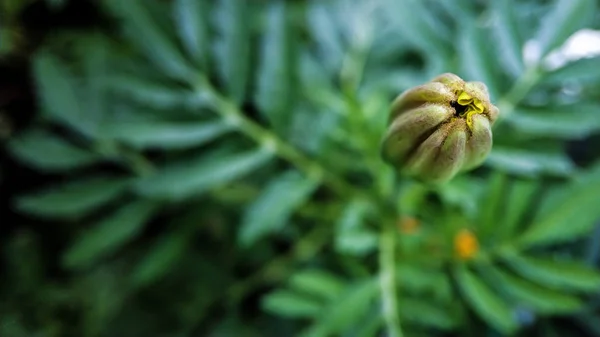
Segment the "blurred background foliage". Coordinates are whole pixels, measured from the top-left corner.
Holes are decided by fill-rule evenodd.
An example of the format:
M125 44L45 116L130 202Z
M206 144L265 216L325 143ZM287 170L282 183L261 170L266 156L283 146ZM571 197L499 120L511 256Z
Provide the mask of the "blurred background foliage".
M0 337L118 336L387 336L396 308L406 336L599 336L600 168L600 41L600 2L591 0L516 1L352 0L320 1L170 0L86 1L64 0L0 0L0 166L2 274L0 296ZM445 71L486 83L502 115L494 130L494 148L484 166L441 187L430 187L400 178L379 159L379 144L385 128L388 106L396 95ZM573 53L572 44L585 47L588 53ZM586 31L587 40L572 41ZM395 307L382 310L382 301Z

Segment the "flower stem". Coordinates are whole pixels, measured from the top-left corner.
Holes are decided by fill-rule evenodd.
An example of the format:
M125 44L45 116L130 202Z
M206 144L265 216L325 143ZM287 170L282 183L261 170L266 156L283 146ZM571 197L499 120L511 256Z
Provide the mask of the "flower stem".
M397 288L395 273L396 266L395 261L395 254L396 234L395 227L393 222L387 222L383 224L380 236L379 258L380 268L379 278L382 297L382 308L388 332L390 337L402 337L403 335L399 318Z
M512 114L515 108L529 93L537 83L539 80L541 75L539 66L531 65L522 75L505 95L499 100L498 105L500 112L500 121Z
M357 197L375 200L381 202L381 196L376 193L363 190L349 183L334 172L329 170L317 160L309 157L268 129L249 118L232 102L218 93L213 88L208 85L202 87L197 89L199 91L208 91L215 105L217 111L224 120L232 124L242 133L254 141L281 158L288 161L298 169L306 174L308 178L321 182L327 186L336 193L341 196L350 198Z

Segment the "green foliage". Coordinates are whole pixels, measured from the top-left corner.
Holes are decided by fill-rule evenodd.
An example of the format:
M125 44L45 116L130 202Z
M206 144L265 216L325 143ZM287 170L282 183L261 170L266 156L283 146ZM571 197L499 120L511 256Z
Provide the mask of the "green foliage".
M550 67L549 58L579 28L598 29L596 3L590 0L523 1L355 0L315 1L273 1L111 0L96 3L101 14L111 21L110 30L58 31L31 54L32 85L39 110L27 127L17 129L5 144L8 166L2 168L2 185L16 186L17 194L9 196L12 213L2 217L2 254L8 272L0 291L0 336L262 336L394 336L398 320L406 336L469 335L472 331L491 336L552 336L545 331L554 328L560 336L580 336L563 323L588 321L600 284L597 266L600 172L597 136L600 131L598 56L567 61L559 67ZM484 166L437 188L399 178L380 158L380 145L390 103L399 93L445 71L486 83L501 116L494 130L494 147ZM48 1L57 12L75 1ZM574 147L588 151L585 158L578 158ZM29 175L31 182L19 179L15 171ZM532 57L524 42L538 48Z

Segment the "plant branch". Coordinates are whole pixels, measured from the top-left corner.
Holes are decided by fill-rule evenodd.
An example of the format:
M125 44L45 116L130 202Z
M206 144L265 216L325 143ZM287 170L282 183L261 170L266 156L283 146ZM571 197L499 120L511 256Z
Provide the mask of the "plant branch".
M498 107L500 111L498 123L512 114L515 108L527 95L539 80L541 75L539 66L535 65L531 65L522 75L505 95L498 101Z
M224 119L236 127L244 134L256 142L277 155L291 163L306 174L311 179L322 182L342 197L357 197L375 200L379 203L384 205L388 204L384 197L373 191L368 191L360 189L341 178L337 174L330 171L318 161L307 156L271 131L249 118L232 102L218 93L211 86L207 85L200 87L199 91L209 91L218 112Z

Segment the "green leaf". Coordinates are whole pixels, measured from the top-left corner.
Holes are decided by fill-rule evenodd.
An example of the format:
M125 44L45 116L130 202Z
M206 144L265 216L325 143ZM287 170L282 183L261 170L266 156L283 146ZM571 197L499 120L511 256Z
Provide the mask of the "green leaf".
M498 236L504 239L512 238L519 233L518 229L523 222L527 212L531 210L533 202L539 187L538 181L532 180L515 180L512 183L506 195L506 206L497 229L498 233Z
M76 88L76 84L70 76L70 72L68 68L61 63L59 59L46 52L41 52L34 57L33 64L33 70L35 77L36 84L42 109L52 119L72 127L88 136L96 134L95 128L97 123L88 114L79 98L81 94Z
M69 182L65 184L54 186L48 189L31 194L18 197L16 201L17 208L26 212L46 217L55 218L79 218L98 208L122 194L125 190L129 181L121 178L94 177L82 180L77 180Z
M502 197L505 193L508 178L506 174L499 171L494 171L489 179L489 185L486 192L481 200L480 211L480 234L482 237L493 236L496 230L498 219L503 216L502 207L504 203L504 199Z
M499 76L496 73L497 65L493 63L496 58L492 57L491 46L491 41L485 34L486 32L473 21L465 24L464 28L458 38L460 58L462 67L462 72L466 75L465 77L472 81L481 81L486 85L492 99L498 99L500 95L500 89L498 81Z
M178 200L203 193L210 189L227 183L251 172L259 167L272 158L272 152L262 149L235 154L222 154L208 155L195 160L182 161L167 166L159 170L156 174L140 179L135 185L138 192L143 195L158 198Z
M193 0L175 0L173 3L173 16L179 36L187 51L199 65L206 66L208 57L209 36L208 27L209 9L208 2Z
M366 227L364 223L370 209L371 205L363 199L354 199L346 206L336 225L335 248L339 253L357 256L364 256L377 248L378 237L377 233Z
M339 297L328 305L326 309L320 312L318 317L310 327L303 333L299 335L303 337L330 336L337 336L342 335L341 331L345 331L353 325L359 324L370 310L370 305L376 297L379 289L376 280L367 280L348 287Z
M586 83L590 82L595 83L600 83L600 56L583 58L571 62L559 68L544 74L541 80L543 83L550 84L561 84L569 82L581 82Z
M453 19L460 22L466 18L474 18L477 11L475 7L476 3L469 0L456 0L451 2L449 1L441 1L438 3L441 11L444 11L448 14L452 15Z
M99 155L71 145L61 138L46 131L38 130L29 130L11 140L8 146L12 154L24 162L41 170L49 172L55 172L71 170L91 165L102 160Z
M499 59L506 70L515 78L522 75L524 71L524 66L522 54L523 41L520 35L519 26L519 22L515 12L515 1L511 0L500 0L491 2L497 16L497 20L494 25L494 32L498 39L497 50L500 54Z
M344 254L355 256L365 256L374 251L377 247L378 237L377 233L372 230L363 228L344 232L342 235L335 237L336 250Z
M77 59L82 61L83 70L81 87L83 92L79 94L81 102L85 102L85 112L82 118L90 125L90 129L94 130L96 138L102 136L99 128L109 110L108 107L111 101L107 92L106 81L113 65L111 57L113 50L108 38L95 32L93 35L87 35L72 42L77 45Z
M563 153L559 152L538 151L497 146L494 146L486 161L486 165L515 174L529 177L533 177L545 174L549 174L559 176L569 176L574 172L575 167L571 160Z
M153 148L168 149L179 149L202 145L215 139L234 129L234 127L220 120L211 122L199 123L146 122L116 123L105 127L104 136L111 139L115 139L139 149Z
M599 104L584 102L579 102L571 105L546 107L540 109L519 107L507 120L515 130L524 134L539 137L545 137L571 139L580 139L600 130L600 120L596 117L600 108Z
M300 207L310 196L319 183L294 171L288 171L273 179L256 200L249 205L244 215L238 238L239 241L242 245L247 247L255 243L261 238L280 229L286 225L288 219L296 208Z
M307 9L307 28L310 32L312 37L318 46L320 52L321 60L317 66L323 66L323 72L319 74L319 78L334 74L340 70L342 59L344 55L344 48L337 23L331 9L331 3L317 2L311 2Z
M389 5L386 13L393 24L397 25L398 30L406 33L402 35L411 42L421 48L427 53L436 53L439 55L448 55L448 42L453 39L452 34L448 29L441 24L442 21L437 18L433 17L432 12L426 9L422 1L414 0L404 0L402 1L389 1ZM466 22L471 18L465 18Z
M297 76L295 72L297 56L296 39L293 23L292 9L290 3L285 1L276 1L269 4L267 26L262 43L261 61L258 71L258 79L256 97L257 102L261 111L277 131L284 134L292 114L294 93L296 88Z
M478 216L480 212L479 205L485 192L485 186L484 182L478 179L473 179L473 177L459 176L450 181L449 183L442 186L436 191L445 204L460 209L465 216L473 218ZM427 202L429 190L419 183L415 183L413 188L401 193L401 198L407 200L402 202L401 206L404 213L415 215L419 213Z
M458 323L455 317L452 316L452 311L437 303L432 303L423 299L403 298L400 300L399 307L400 315L403 321L417 324L423 326L447 330L454 328Z
M157 205L153 202L143 200L131 202L124 206L95 225L81 234L63 256L63 263L66 267L76 269L90 266L102 258L114 252L141 233L145 224L151 217L157 209Z
M306 270L295 273L288 282L291 289L315 296L323 300L332 300L337 297L343 292L345 285L343 281L334 275L328 272L320 270Z
M275 315L293 318L312 318L316 317L322 308L322 304L317 301L306 296L285 290L279 290L269 294L262 298L261 303L262 309Z
M572 34L578 29L585 25L595 12L595 5L593 0L556 0L555 4L552 8L551 12L544 16L536 35L535 40L539 43L541 55L544 56L555 48L559 46Z
M568 186L561 194L552 199L552 204L544 208L546 212L539 215L533 225L526 230L520 237L519 244L526 247L534 245L538 245L559 243L572 240L588 234L595 226L600 216L600 207L598 207L598 196L597 192L600 188L600 169L595 169L586 174L580 174L577 181Z
M187 232L181 231L177 231L166 236L158 238L146 254L135 266L131 274L131 283L136 287L144 286L149 284L162 277L176 266L176 262L180 260L184 255L190 238Z
M147 3L143 3L139 0L133 0L125 2L113 0L104 2L108 6L110 10L124 17L125 29L131 43L139 48L142 53L151 61L167 76L181 80L188 81L194 81L193 76L194 72L180 52L175 44L167 33L161 30L161 27L151 15Z
M117 77L111 77L108 81L108 86L116 93L141 105L158 109L183 109L192 110L197 113L203 109L208 107L212 107L213 103L208 93L200 91L195 92L188 89L173 84L161 83L147 79L130 76L121 76Z
M454 274L461 292L467 301L479 316L500 332L509 334L516 330L517 326L512 312L504 301L500 298L489 288L483 282L480 278L468 270L466 266L462 265L454 269Z
M507 294L510 297L518 304L541 313L551 314L552 313L569 313L580 309L583 303L576 297L570 295L544 288L506 272L496 268L491 267L487 270L489 274Z
M358 337L376 337L380 336L380 332L384 325L384 320L382 316L378 313L372 312L367 318L360 322L359 326L355 327L351 327L352 331L357 331L353 336Z
M600 273L596 270L592 269L581 263L577 262L565 261L542 258L525 257L513 252L514 253L506 254L503 257L510 267L519 274L537 283L554 289L565 290L587 291L591 292L596 291L600 288Z
M452 287L445 273L440 270L429 267L425 267L418 265L403 264L396 267L396 276L399 286L405 291L410 294L431 295L436 299L443 300L449 300L452 296Z
M217 57L221 79L224 83L228 94L238 105L242 103L245 98L250 72L251 30L249 21L251 9L246 0L219 0L217 10L218 24L217 28L222 38L217 45Z

